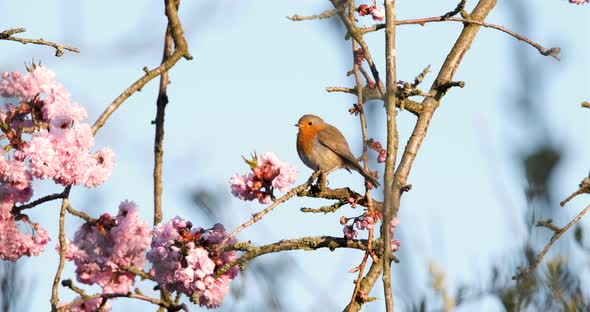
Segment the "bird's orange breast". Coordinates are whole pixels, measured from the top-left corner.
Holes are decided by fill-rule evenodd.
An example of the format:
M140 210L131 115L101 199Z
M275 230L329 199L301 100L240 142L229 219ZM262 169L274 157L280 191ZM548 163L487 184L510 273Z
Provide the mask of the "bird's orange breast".
M309 158L312 154L313 150L316 139L316 133L323 129L323 126L309 126L307 127L300 128L298 134L297 139L297 143L298 151L304 154Z

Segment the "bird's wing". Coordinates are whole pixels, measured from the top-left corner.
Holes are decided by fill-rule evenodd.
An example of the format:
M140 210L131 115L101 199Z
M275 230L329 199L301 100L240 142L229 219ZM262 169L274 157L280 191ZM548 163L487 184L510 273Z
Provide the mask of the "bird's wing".
M321 131L318 131L317 136L318 142L331 150L343 158L344 162L344 166L347 170L349 168L358 171L376 187L380 185L377 179L369 172L365 171L351 151L344 137L338 129L330 125L326 125Z
M359 164L356 158L351 152L347 142L341 132L336 128L330 125L326 125L322 130L317 133L318 142L331 150L340 156L347 160L352 164Z

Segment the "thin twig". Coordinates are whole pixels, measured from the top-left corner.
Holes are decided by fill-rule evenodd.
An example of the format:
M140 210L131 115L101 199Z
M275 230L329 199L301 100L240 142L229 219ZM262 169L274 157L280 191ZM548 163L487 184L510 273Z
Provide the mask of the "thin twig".
M156 104L157 108L155 123L154 154L154 168L153 172L154 188L154 226L161 222L162 218L162 191L163 193L162 178L163 146L164 130L165 108L168 103L167 88L169 81L168 70L160 75L160 80L158 96ZM173 40L171 32L171 26L169 22L165 34L163 53L161 64L164 64L170 57L172 53L172 48Z
M371 251L371 248L367 248L364 255L360 265L359 266L358 273L354 289L349 303L346 310L347 312L351 312L354 303L360 290L362 279L367 261ZM372 239L373 231L373 227L369 231L369 239L368 237L369 243Z
M370 69L378 89L381 94L385 94L385 89L382 82L379 77L379 73L376 65L373 60L370 52L368 46L362 37L363 34L355 24L353 19L352 21L345 12L340 12L339 15L344 24L347 29L348 33L353 39L357 41L363 50L364 55L368 65ZM342 4L342 1L334 0L330 0L335 7L338 7L338 5Z
M442 15L441 18L446 19L447 19L458 14L462 11L464 10L466 4L466 0L461 0L455 9Z
M65 261L66 244L65 235L65 220L66 210L69 204L68 196L72 186L68 186L64 189L62 202L60 210L59 219L59 232L58 236L59 246L59 262L57 270L54 279L52 288L51 303L52 311L56 311L58 302L59 301L58 290L59 283L61 279L61 274L63 270Z
M68 212L69 213L82 219L89 223L93 223L97 221L96 220L85 213L81 211L79 211L75 209L68 204L66 208Z
M145 68L144 69L145 74L120 94L105 110L95 122L92 128L93 135L103 126L110 116L113 113L119 108L121 104L133 94L141 89L150 81L170 69L183 57L188 60L192 60L192 57L188 51L188 47L178 15L178 12L175 8L174 0L166 0L166 14L168 18L169 25L171 25L172 34L175 45L175 50L166 61L159 66L152 70Z
M155 278L147 272L146 272L139 268L135 267L119 267L121 270L134 274L138 276L143 280L147 279L152 281L156 279Z
M127 293L119 293L99 294L91 295L84 298L81 298L71 302L59 308L57 311L63 312L68 311L70 307L82 304L87 301L99 298L107 299L122 298L129 298L136 299L148 302L158 306L163 307L171 311L178 311L182 308L180 306L174 307L169 303L158 299L143 295L129 292Z
M359 119L361 126L361 136L363 144L362 158L365 171L370 171L368 165L368 140L366 116L364 110L363 86L361 78L361 66L355 61L354 54L357 49L357 42L353 40L352 43L352 53L353 73L354 73L359 111ZM360 289L360 285L368 258L372 251L373 228L370 228L368 236L368 247L358 268L358 272L356 281L347 310L349 312L351 311L353 302L354 302ZM368 211L373 211L374 207L371 196L371 188L368 181L365 181L365 196L367 199ZM349 7L349 18L354 21L354 1L352 1ZM370 78L367 73L362 73L369 84Z
M83 298L87 297L87 295L83 289L75 285L71 279L66 279L61 282L61 283L63 287L66 287L70 289L74 292L76 293Z
M19 42L23 44L33 44L49 46L55 48L56 51L55 56L59 57L63 55L65 50L71 51L76 53L80 53L79 49L65 45L60 44L47 41L41 38L39 39L30 39L15 37L13 37L14 34L26 32L26 28L16 28L12 29L9 29L0 33L0 40L6 40Z
M553 229L555 232L551 238L549 242L543 249L536 258L535 262L526 269L521 269L519 274L512 276L512 280L518 280L524 278L530 274L541 262L546 254L552 246L563 234L583 217L590 209L590 204L564 227L556 231Z
M579 189L573 193L560 203L560 207L561 205L562 207L572 199L577 196L581 194L586 193L590 194L590 177L585 177L581 182L579 185Z
M271 211L280 204L286 201L300 192L303 191L309 187L315 179L317 179L321 171L318 170L304 183L292 189L284 195L275 201L265 209L259 212L252 215L252 218L241 225L231 232L218 246L223 247L227 241L233 237L239 232L260 220L262 217Z
M35 207L36 206L46 202L62 198L64 197L64 192L60 193L57 193L45 196L38 199L29 203L18 206L13 206L12 211L12 213L19 213L23 210Z
M360 282L360 288L354 302L351 303L347 306L346 311L360 311L362 306L366 301L368 292L372 289L376 281L381 274L383 267L381 261L378 259L372 263L367 273Z
M327 87L326 90L328 92L342 92L351 94L355 94L357 93L355 88L339 87Z
M539 44L534 41L511 30L510 30L503 26L483 22L476 19L469 19L454 17L446 18L446 19L441 16L431 17L397 21L395 25L410 25L415 24L424 26L426 23L439 22L444 22L448 21L465 23L477 25L498 30L508 34L513 37L530 45L537 49L543 56L551 56L557 60L560 60L559 53L561 48L555 47L548 49ZM372 26L362 28L361 32L365 33L379 30L385 28L385 24L377 24Z
M536 224L537 227L545 227L555 232L559 232L560 230L560 228L554 225L553 224L551 219L547 220L545 220L537 221Z

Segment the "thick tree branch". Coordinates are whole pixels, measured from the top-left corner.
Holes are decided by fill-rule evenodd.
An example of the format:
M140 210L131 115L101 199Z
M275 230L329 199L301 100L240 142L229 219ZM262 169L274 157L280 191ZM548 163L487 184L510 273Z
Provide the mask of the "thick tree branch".
M361 280L359 290L356 297L354 302L350 303L345 310L346 311L356 312L361 311L362 305L367 302L368 298L368 294L381 274L383 268L382 261L380 260L372 263L365 277Z
M154 226L161 222L162 218L162 194L163 190L162 181L163 145L164 131L165 109L168 103L167 88L169 81L168 70L160 75L160 79L159 90L156 105L157 109L155 121L154 156L153 184L154 190ZM161 64L164 64L170 57L172 53L172 47L173 41L171 29L171 24L169 21L165 34L162 60ZM178 1L175 8L178 9Z
M240 242L233 245L224 246L222 250L234 250L247 252L237 260L227 264L220 269L215 274L219 276L231 268L237 265L243 268L248 261L263 255L285 251L298 250L310 251L323 248L327 248L333 251L338 248L347 248L363 250L367 250L368 240L346 240L346 238L326 236L317 236L315 237L306 237L294 239L288 239L279 241L271 244L260 246L255 246L248 242ZM380 241L374 241L373 245L380 246Z
M321 188L321 189L314 185L309 188L299 192L297 195L299 197L308 197L329 199L344 200L348 200L349 197L355 199L355 203L362 206L369 207L368 198L354 191L347 187L343 188L332 189L325 187ZM372 198L372 202L375 210L382 212L383 210L383 203Z
M429 125L433 115L445 94L447 90L440 90L439 86L444 85L451 81L463 58L473 41L480 28L476 23L464 24L464 28L444 62L435 81L431 87L427 97L423 100L422 104L423 110L420 115L404 151L402 158L395 174L395 189L399 189L401 195L401 190L407 183L407 179L413 163L428 130ZM471 18L477 21L483 21L496 4L496 0L480 0L471 14ZM397 210L395 210L393 215L397 215ZM398 207L393 208L398 210Z
M395 25L396 17L395 4L395 0L385 0L386 36L385 52L386 58L386 99L385 103L387 115L387 152L385 166L384 189L384 199L383 220L381 228L381 236L383 239L383 255L382 259L383 271L382 277L385 301L385 311L392 312L394 308L393 297L391 287L391 269L390 264L392 234L390 230L391 221L395 216L399 207L399 193L394 186L394 181L395 169L398 145L398 136L396 120L397 88L396 68Z

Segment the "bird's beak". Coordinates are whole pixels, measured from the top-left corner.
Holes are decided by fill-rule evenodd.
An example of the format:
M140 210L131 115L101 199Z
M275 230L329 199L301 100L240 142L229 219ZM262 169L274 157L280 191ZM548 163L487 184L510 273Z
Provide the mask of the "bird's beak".
M293 125L296 127L298 127L298 124Z

